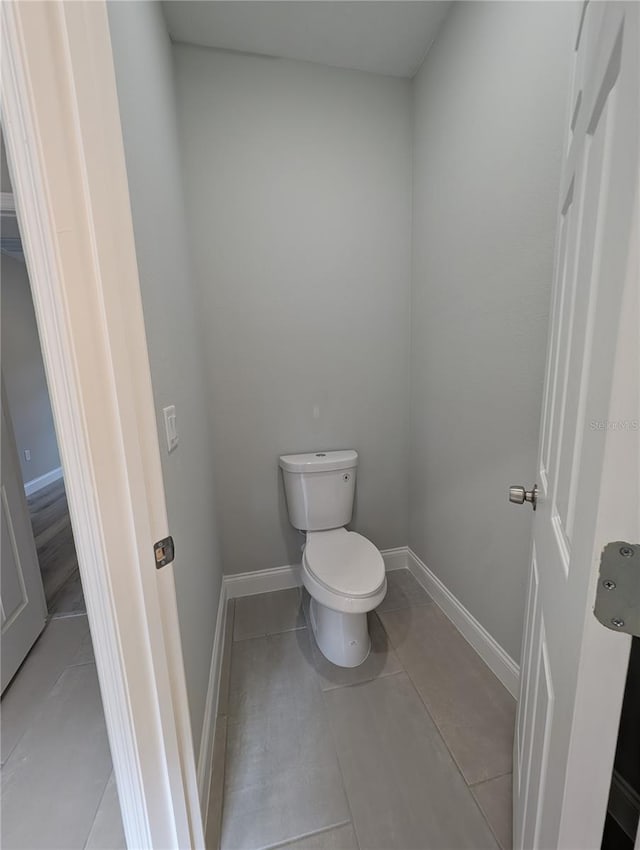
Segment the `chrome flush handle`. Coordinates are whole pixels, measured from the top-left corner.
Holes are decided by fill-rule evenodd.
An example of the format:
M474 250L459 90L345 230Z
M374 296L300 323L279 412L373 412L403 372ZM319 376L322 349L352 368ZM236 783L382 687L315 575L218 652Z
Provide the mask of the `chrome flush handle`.
M535 484L531 490L526 490L525 487L512 485L509 489L509 501L516 504L523 504L528 501L531 504L534 511L536 510L537 502L537 484Z

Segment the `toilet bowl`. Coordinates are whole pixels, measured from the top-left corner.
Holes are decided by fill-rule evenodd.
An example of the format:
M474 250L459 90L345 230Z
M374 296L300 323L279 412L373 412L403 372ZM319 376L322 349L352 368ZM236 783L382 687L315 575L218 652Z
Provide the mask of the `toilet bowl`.
M310 622L318 646L327 659L338 666L355 667L364 662L370 652L367 613L377 607L385 597L387 586L383 559L378 549L362 535L342 529L308 533L302 561L302 581L311 597Z
M280 460L290 521L294 527L306 533L302 564L302 581L311 597L309 615L311 627L318 646L327 659L339 666L354 667L364 662L370 651L367 614L381 603L386 593L387 586L382 555L372 542L363 536L346 528L352 517L358 459L357 452L350 450L281 456Z

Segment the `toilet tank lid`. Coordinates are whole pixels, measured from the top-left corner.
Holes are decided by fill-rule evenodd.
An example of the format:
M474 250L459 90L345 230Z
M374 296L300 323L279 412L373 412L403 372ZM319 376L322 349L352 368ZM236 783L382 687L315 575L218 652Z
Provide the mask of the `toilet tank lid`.
M353 450L345 450L337 451L284 455L279 458L280 467L287 472L303 473L324 472L357 467L358 457L357 452Z

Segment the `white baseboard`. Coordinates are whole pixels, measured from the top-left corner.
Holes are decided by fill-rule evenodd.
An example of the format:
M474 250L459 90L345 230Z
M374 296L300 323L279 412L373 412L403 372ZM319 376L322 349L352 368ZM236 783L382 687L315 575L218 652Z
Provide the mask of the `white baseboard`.
M229 575L225 575L223 580L227 594L227 598L231 599L285 589L302 585L299 565L286 565L255 571Z
M230 575L225 575L223 579L227 594L227 598L229 599L286 589L302 585L300 564L287 565L256 571ZM407 567L408 550L405 546L382 551L386 572Z
M519 687L519 666L487 631L412 550L407 549L407 564L410 571L492 671L512 695L517 699Z
M218 712L220 689L220 682L226 626L228 596L224 578L220 590L209 678L197 765L197 782L202 814L205 821L205 830L212 772L213 750L215 735L215 725Z
M63 477L63 471L61 466L59 466L42 475L27 482L24 485L25 494L29 496L42 489Z
M386 550L382 550L381 555L382 554L385 565L385 570L387 572L399 569L406 569L408 566L408 550L406 546Z

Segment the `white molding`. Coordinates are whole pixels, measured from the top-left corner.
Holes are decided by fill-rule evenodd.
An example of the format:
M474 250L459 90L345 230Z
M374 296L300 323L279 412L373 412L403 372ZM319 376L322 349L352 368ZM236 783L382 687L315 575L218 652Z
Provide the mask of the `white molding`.
M61 466L59 466L46 473L29 481L24 483L24 490L27 497L39 491L63 477L63 471Z
M300 564L286 565L256 571L225 575L223 580L225 585L228 599L236 598L281 590L302 585ZM381 551L385 564L385 570L390 571L407 567L407 547L398 547L397 548Z
M226 631L228 594L224 580L221 584L219 602L216 617L216 626L213 645L209 677L197 765L197 784L205 833L211 783L215 729L217 719L220 694L220 683L223 657L225 648L224 644Z
M408 567L416 579L424 588L492 671L512 695L517 699L519 688L519 666L441 581L412 550L407 549Z
M385 571L388 572L400 569L404 569L408 568L408 548L405 546L381 551L385 565Z
M253 595L285 589L302 585L300 565L285 565L267 569L237 574L224 575L223 580L228 600L240 597Z

